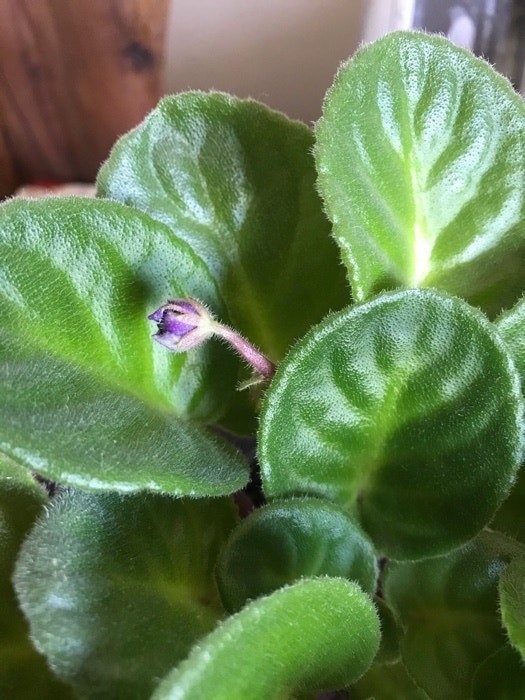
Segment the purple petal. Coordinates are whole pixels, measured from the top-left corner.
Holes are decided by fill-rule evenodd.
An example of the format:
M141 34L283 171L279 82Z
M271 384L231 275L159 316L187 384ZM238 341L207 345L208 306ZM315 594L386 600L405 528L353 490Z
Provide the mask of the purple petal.
M171 302L181 308L187 313L199 315L199 310L195 308L195 307L190 301L186 300L176 300Z
M162 320L159 324L159 332L167 334L171 334L180 337L184 335L195 328L197 324L189 324L182 321L173 313L167 312Z
M155 311L147 317L149 321L150 320L159 323L162 319L162 318L165 308L165 306L161 306Z
M169 334L157 333L152 336L155 341L156 341L170 350L175 352L179 352L178 343L179 338Z
M169 299L166 304L160 307L147 317L158 324L158 332L152 337L158 342L173 351L180 352L199 345L214 333L212 326L210 322L212 318L205 308L197 301L190 299Z

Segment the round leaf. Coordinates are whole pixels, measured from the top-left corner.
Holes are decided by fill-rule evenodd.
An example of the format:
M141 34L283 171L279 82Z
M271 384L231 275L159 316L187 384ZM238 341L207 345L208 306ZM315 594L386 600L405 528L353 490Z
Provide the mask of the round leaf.
M380 551L394 558L416 558L439 554L472 538L489 520L512 486L522 455L523 408L518 376L501 340L485 317L462 301L427 290L410 290L386 296L328 317L295 346L281 365L265 399L261 420L259 454L265 492L271 497L310 492L338 501L359 512L362 524Z
M187 501L146 494L122 497L116 494L88 494L80 492L65 492L55 501L45 517L38 522L22 548L14 581L21 606L29 621L34 643L46 656L51 667L60 677L70 682L84 698L149 698L157 680L186 655L194 642L211 629L222 612L213 577L213 569L218 550L235 521L232 504L224 500Z
M499 584L501 616L511 642L519 651L525 660L525 555L513 559L503 573Z
M412 677L434 700L456 700L469 697L473 676L479 664L502 645L505 640L497 612L497 587L499 576L505 565L504 557L493 554L490 537L483 534L464 547L444 557L418 562L389 564L386 573L384 591L387 602L399 616L401 622L406 628L401 644L402 659Z
M497 318L495 324L500 334L504 340L514 361L520 375L522 383L522 388L525 388L525 299L521 299L514 307Z
M381 641L379 649L373 664L386 664L393 665L400 661L400 643L403 633L403 631L398 621L384 599L376 595L374 600L380 621L381 631Z
M518 474L517 480L512 489L511 493L498 510L490 525L494 529L501 531L525 544L525 470L523 465Z
M523 393L525 386L525 299L521 299L511 310L501 315L496 321L495 324L506 345L519 373ZM523 466L518 475L517 481L510 495L497 512L491 526L525 542L525 470Z
M363 674L370 665L379 645L380 632L378 619L371 601L353 582L335 578L307 579L279 590L254 602L224 622L194 648L190 656L164 679L153 696L153 700L186 700L246 698L253 700L267 700L271 698L292 698L295 692L339 688L349 684Z
M322 500L305 498L274 502L255 511L234 530L222 551L217 566L217 579L224 605L231 611L238 610L249 600L271 592L302 577L322 575L345 577L357 581L366 592L373 593L375 589L377 570L373 546L363 532L343 511L333 504Z
M25 469L0 455L0 598L1 602L0 609L0 697L5 699L44 700L66 700L73 697L71 691L56 679L46 666L45 659L36 652L29 639L28 626L19 608L12 585L11 580L18 550L22 541L42 509L47 500L44 490Z
M429 696L415 684L401 663L382 665L374 664L369 670L351 689L351 700L429 700Z
M335 246L315 188L315 170L312 156L313 136L306 126L251 100L240 100L224 94L191 92L165 98L140 126L119 140L99 175L97 193L140 209L168 225L177 236L183 238L207 266L221 291L234 326L274 360L280 359L290 344L331 309L340 308L349 296Z
M507 644L483 662L478 669L474 677L472 700L519 700L523 700L525 684L525 667L519 653Z
M214 283L200 260L162 224L118 203L91 200L60 199L35 201L12 201L0 207L0 296L3 311L0 320L0 451L51 479L81 487L127 491L145 489L195 495L218 495L232 492L243 486L247 477L246 465L231 449L185 419L190 417L209 420L224 410L238 370L227 349L213 341L192 353L175 355L153 342L146 315L169 295L197 295L215 309L223 308Z
M0 207L0 295L2 306L1 328L22 343L48 351L92 373L106 383L180 416L204 419L218 415L235 383L236 365L227 349L214 341L195 353L170 354L150 339L154 329L146 316L169 297L193 296L208 304L219 316L225 312L215 282L201 261L184 241L177 239L167 227L133 209L111 202L81 198L60 198L39 200L13 200Z
M320 189L348 270L355 298L361 302L380 290L396 287L432 286L466 298L492 315L513 304L522 291L525 250L525 139L525 105L509 84L486 63L441 37L398 31L362 49L341 68L325 100L323 116L318 125L316 150Z

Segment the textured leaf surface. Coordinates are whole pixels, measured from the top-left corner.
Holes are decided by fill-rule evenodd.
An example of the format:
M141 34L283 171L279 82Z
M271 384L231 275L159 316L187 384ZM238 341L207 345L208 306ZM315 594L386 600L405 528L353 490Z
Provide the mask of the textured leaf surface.
M432 286L465 298L492 314L512 305L522 292L525 255L525 140L525 107L522 100L489 65L440 37L399 31L363 49L341 68L325 100L324 114L317 128L317 159L320 188L351 278L355 298L360 301L383 289L398 287Z
M502 575L499 583L501 616L511 642L519 651L525 660L525 551L522 556L513 559Z
M315 493L340 502L358 511L363 525L381 551L395 558L414 558L442 553L474 536L485 525L509 491L522 455L522 402L517 374L502 341L484 317L465 303L429 290L411 290L388 295L328 317L295 346L282 364L267 394L261 418L259 455L265 492L272 497L296 493Z
M347 685L364 673L371 663L378 647L380 634L378 619L370 599L356 584L337 578L306 579L253 602L223 623L198 645L184 662L164 679L153 696L154 700L186 700L246 698L260 700L292 698L295 690L336 689Z
M45 659L35 651L29 639L27 624L18 606L11 581L16 558L20 544L40 512L47 499L44 491L25 469L0 456L0 661L0 697L5 699L44 700L66 700L72 697L70 690L56 679L46 666Z
M522 466L518 474L517 480L513 487L509 496L498 510L489 527L501 531L525 544L525 478L524 467Z
M185 418L209 419L223 410L235 383L237 369L226 349L213 342L194 353L175 356L151 341L146 314L170 294L197 294L215 308L222 303L213 281L199 259L163 225L138 212L113 202L62 200L14 201L0 207L0 298L3 306L0 322L0 451L54 480L86 488L115 489L125 491L145 489L200 495L230 493L246 482L246 468L235 453Z
M399 623L396 619L392 611L383 598L381 598L376 595L374 600L380 621L381 631L381 641L379 649L373 664L386 664L393 665L400 661L400 643L403 633L403 631Z
M506 642L497 612L497 588L499 576L505 565L504 558L494 554L489 537L482 533L478 538L464 547L444 557L420 562L389 564L384 587L386 600L398 614L406 630L401 646L402 659L411 675L433 700L458 700L469 697L474 673L481 662Z
M290 344L329 311L347 303L349 294L327 222L314 186L315 172L312 155L313 136L305 125L292 121L256 102L239 100L223 94L188 93L165 98L141 125L118 142L98 177L98 194L136 207L165 223L180 237L184 239L205 263L219 286L234 325L275 360L280 359Z
M509 311L499 316L495 322L497 329L507 345L519 372L522 383L522 388L525 388L525 299L521 299L518 303L513 306Z
M300 578L323 575L345 577L359 583L365 591L372 594L376 588L377 568L373 546L361 529L340 508L324 500L304 498L278 501L257 510L235 529L222 551L217 566L217 580L223 601L229 610L238 610L249 600L271 592Z
M474 678L472 700L519 700L523 700L525 684L525 666L518 652L509 645L506 645L483 662L478 669Z
M520 376L523 394L525 390L525 299L521 299L512 309L498 317L495 323L498 331L506 344ZM525 543L525 472L523 465L510 495L498 511L491 525L495 529L500 530Z
M66 492L53 504L47 516L39 521L24 544L16 572L15 585L23 609L29 620L34 641L59 676L69 681L84 698L122 700L148 698L159 678L188 653L195 640L209 631L223 612L214 583L213 568L218 550L235 521L232 504L225 500L177 500L150 494L128 496Z
M351 689L351 700L429 700L429 696L415 684L401 663L385 665L374 664L364 676Z

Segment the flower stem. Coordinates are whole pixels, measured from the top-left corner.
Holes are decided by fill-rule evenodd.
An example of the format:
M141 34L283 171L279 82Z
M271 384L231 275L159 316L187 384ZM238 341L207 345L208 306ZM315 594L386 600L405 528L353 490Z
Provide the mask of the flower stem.
M263 354L252 345L238 333L227 326L217 323L213 325L215 334L228 342L243 359L263 377L269 380L274 376L277 367Z

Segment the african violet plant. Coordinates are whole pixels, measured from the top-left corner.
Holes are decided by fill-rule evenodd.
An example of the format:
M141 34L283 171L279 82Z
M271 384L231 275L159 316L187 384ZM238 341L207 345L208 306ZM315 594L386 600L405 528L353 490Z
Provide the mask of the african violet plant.
M525 373L525 301L525 105L489 65L438 37L397 32L363 49L338 72L315 132L259 104L219 94L190 93L166 98L138 128L121 138L99 173L97 198L6 202L0 209L0 362L1 654L1 698L224 699L312 698L329 689L356 700L524 698L525 683L525 482L518 472L523 458L523 400L519 376Z

